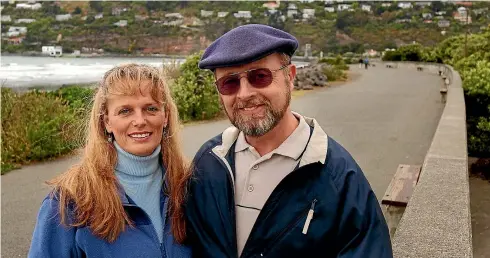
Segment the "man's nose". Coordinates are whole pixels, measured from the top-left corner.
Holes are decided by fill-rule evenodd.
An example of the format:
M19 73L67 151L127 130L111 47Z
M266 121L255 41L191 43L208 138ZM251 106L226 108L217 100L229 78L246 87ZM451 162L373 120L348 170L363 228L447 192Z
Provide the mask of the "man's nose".
M251 85L246 76L244 76L240 78L240 85L239 89L237 93L237 98L242 99L246 99L255 94L255 91L253 86Z

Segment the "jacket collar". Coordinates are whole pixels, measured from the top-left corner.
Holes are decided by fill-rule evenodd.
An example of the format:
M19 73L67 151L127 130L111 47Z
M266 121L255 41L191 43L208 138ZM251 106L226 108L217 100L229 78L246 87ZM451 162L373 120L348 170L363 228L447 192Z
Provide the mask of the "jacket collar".
M315 119L303 116L303 117L309 126L313 127L313 131L310 140L300 161L299 166L300 167L313 163L318 162L325 164L327 154L328 146L328 136L321 127ZM222 144L215 146L212 150L216 155L224 159L227 154L236 141L240 132L239 129L233 126L229 126L222 134ZM300 114L293 112L297 116L301 116Z

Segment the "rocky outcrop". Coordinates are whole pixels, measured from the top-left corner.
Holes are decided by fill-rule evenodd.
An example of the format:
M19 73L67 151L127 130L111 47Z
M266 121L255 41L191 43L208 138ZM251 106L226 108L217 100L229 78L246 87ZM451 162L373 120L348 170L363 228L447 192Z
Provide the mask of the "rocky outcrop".
M295 89L310 90L314 87L322 87L327 86L328 82L328 77L323 73L324 67L328 64L312 64L309 66L297 69L297 74L295 79L294 84Z

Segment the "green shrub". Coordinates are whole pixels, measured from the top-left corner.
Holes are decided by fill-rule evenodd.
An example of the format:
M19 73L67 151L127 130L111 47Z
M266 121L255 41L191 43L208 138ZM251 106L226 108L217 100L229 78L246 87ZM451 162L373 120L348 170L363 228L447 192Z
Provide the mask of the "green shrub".
M71 111L69 106L63 104L63 100L47 93L36 91L31 91L24 94L19 94L15 93L10 89L2 88L2 103L1 110L2 118L1 143L2 173L5 173L4 169L14 168L16 164L22 164L32 161L43 160L48 158L55 157L68 152L80 146L82 138L78 135L80 123L80 118Z
M92 88L77 86L70 86L68 87L63 87L55 91L48 93L48 94L57 96L61 98L64 102L66 104L72 109L76 111L80 109L83 111L87 111L90 110L92 104L92 100L95 93L95 90Z
M349 68L344 59L341 55L338 55L334 58L328 57L320 59L318 62L320 63L324 63L334 66L338 69L343 70L348 70Z
M325 66L323 69L324 74L326 75L329 81L343 80L347 78L346 74L344 73L343 69L339 69L337 66L333 66L327 65L329 66Z
M180 117L183 121L207 119L215 117L220 113L221 109L218 94L214 84L214 76L209 70L200 70L198 67L199 60L202 53L189 56L180 69L181 75L174 83L171 88L173 96L178 108Z
M462 73L464 75L463 86L465 93L465 99L467 110L468 138L468 150L470 155L485 156L490 156L490 82L488 78L490 78L490 62L485 60L481 61L475 62L474 67Z
M401 61L402 57L401 58L401 53L399 51L393 50L395 51L386 51L383 56L382 59L384 61Z
M469 155L474 156L484 156L489 157L490 151L490 118L482 117L477 118L479 119L471 119L467 121L468 125L468 149Z

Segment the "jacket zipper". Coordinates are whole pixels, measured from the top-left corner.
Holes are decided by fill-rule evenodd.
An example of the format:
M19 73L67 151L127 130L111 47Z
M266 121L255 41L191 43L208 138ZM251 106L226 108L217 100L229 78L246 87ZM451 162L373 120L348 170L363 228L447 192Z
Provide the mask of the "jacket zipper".
M220 157L213 151L211 151L212 156L213 156L221 163L226 167L230 177L229 178L231 182L233 191L235 194L235 183L233 173L231 167L228 162L224 159Z
M292 223L288 224L271 242L266 248L265 247L261 253L260 251L260 257L264 257L266 256L268 251L272 249L273 249L274 245L287 233L292 229L294 225L295 225L307 214L305 223L303 227L303 234L308 234L304 232L308 230L309 226L310 223L313 218L313 217L315 206L318 201L317 199L314 199L309 206L306 206L303 212L294 219ZM311 207L308 209L306 208Z

